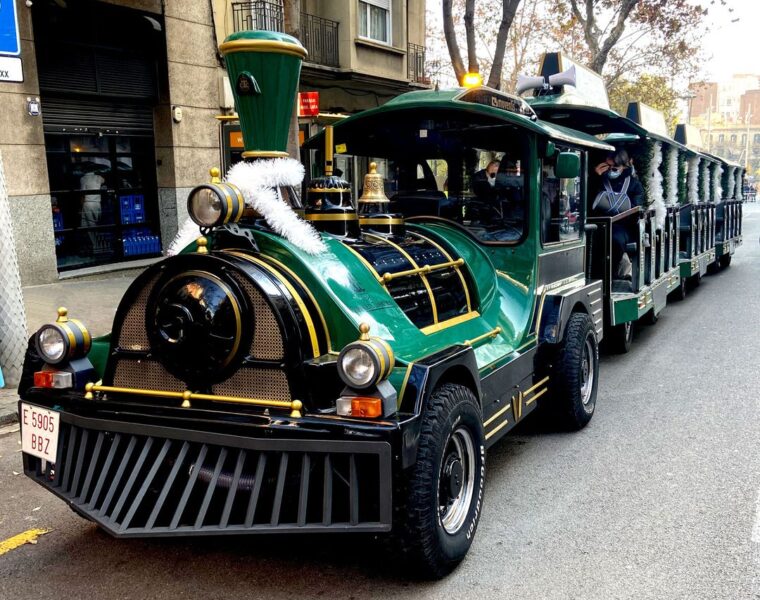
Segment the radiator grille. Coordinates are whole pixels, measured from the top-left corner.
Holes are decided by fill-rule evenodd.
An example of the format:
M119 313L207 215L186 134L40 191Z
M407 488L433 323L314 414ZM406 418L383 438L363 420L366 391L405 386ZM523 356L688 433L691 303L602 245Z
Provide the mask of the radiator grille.
M160 363L150 360L137 360L120 358L117 363L114 375L113 385L117 387L134 387L152 390L163 390L181 392L187 390L187 385L169 373Z
M242 368L224 382L213 386L213 393L218 395L241 396L279 400L292 400L285 371L270 369Z
M264 440L205 433L203 442L182 440L183 431L144 425L137 435L129 424L86 419L87 427L62 421L57 464L52 465L30 455L24 455L25 473L116 535L136 536L319 530L381 531L390 529L391 507L390 446L384 442L355 442L316 440Z
M245 278L237 275L232 275L236 280L250 300L255 317L255 330L250 352L252 357L262 360L282 360L284 356L284 347L279 325L273 311L259 290L255 287Z
M145 351L150 349L150 344L147 335L145 320L145 312L149 296L159 275L158 274L147 282L134 300L132 305L127 311L123 319L118 344L119 348L130 350Z

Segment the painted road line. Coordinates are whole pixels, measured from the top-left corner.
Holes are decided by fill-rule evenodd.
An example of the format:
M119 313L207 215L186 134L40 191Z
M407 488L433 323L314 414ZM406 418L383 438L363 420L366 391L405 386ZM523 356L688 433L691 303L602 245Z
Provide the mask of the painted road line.
M25 544L36 543L38 537L49 532L49 530L43 529L31 529L0 542L0 556Z

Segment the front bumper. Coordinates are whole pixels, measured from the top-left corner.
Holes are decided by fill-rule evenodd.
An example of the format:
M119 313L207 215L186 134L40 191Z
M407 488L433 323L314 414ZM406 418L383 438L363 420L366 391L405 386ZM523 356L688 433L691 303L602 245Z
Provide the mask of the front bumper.
M24 473L69 503L73 509L116 536L131 537L344 531L377 532L390 530L392 515L392 427L348 435L344 423L342 436L335 427L322 430L301 420L300 430L281 421L276 429L258 424L243 432L240 423L227 423L226 431L220 431L219 421L200 429L203 419L192 419L183 428L172 415L155 419L172 425L139 422L117 407L108 406L110 417L63 409L59 403L61 422L56 465L24 453ZM38 403L31 393L26 402Z

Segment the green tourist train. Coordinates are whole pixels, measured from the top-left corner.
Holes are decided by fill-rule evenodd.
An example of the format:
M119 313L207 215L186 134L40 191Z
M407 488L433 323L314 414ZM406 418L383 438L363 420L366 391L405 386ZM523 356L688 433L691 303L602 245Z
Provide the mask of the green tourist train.
M175 253L138 275L120 302L111 334L95 338L63 308L29 340L19 404L25 474L115 537L142 537L366 531L387 536L396 546L392 560L426 577L444 577L464 558L474 538L486 499L487 450L534 411L555 429L578 430L590 423L597 402L600 342L619 352L629 347L634 323L655 320L667 302L707 273L727 266L741 239L742 168L701 151L685 130L678 141L669 137L655 111L634 104L626 118L610 111L602 81L558 55L546 55L540 76L525 82L526 99L486 88L418 91L399 96L381 107L346 118L304 144L305 166L286 156L287 139L304 49L297 40L280 33L248 31L234 34L222 44L245 143L242 162L192 191L187 202L191 221L174 245ZM615 170L623 149L640 175L643 205L599 215L599 170ZM336 153L355 175L347 180L336 169Z

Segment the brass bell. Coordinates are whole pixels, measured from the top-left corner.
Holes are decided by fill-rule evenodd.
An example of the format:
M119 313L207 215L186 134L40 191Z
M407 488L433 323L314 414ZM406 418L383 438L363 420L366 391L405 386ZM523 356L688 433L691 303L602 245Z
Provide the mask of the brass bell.
M371 162L369 166L369 171L364 177L363 195L358 200L359 204L380 203L389 203L390 201L384 192L384 180L381 174L377 173L377 163Z

